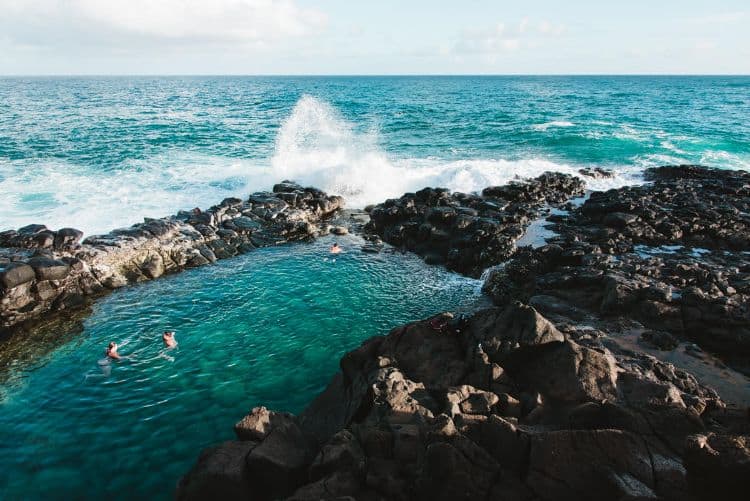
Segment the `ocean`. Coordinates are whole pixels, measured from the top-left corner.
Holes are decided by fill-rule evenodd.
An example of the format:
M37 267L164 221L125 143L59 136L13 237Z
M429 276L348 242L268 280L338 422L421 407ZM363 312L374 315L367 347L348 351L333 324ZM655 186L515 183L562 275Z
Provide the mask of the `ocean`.
M210 206L229 196L244 196L286 178L346 196L349 207L360 207L430 185L468 192L550 170L575 174L585 166L611 169L615 177L587 180L592 190L641 182L645 167L694 162L727 169L750 168L750 77L104 77L100 78L0 78L0 231L38 222L55 229L72 225L91 235L184 209ZM374 255L360 252L362 237L336 237L345 252L334 258L326 252L334 238L258 250L211 265L117 291L98 301L82 322L16 335L0 344L0 499L171 499L178 478L192 466L202 448L232 438L232 425L256 405L299 413L337 372L339 358L364 340L403 323L447 310L470 309L482 301L479 282L427 265L414 255L390 251ZM101 366L104 348L115 340L128 360ZM159 336L164 329L176 329L179 348L165 352Z
M750 77L632 77L628 76L514 77L404 77L194 77L0 78L0 230L38 222L54 228L74 225L91 235L138 222L145 216L158 217L186 208L211 206L225 197L267 188L285 177L345 196L352 207L379 202L428 185L468 191L549 170L574 173L582 167L598 166L614 170L615 178L589 182L597 190L638 181L644 167L691 162L729 169L750 168Z

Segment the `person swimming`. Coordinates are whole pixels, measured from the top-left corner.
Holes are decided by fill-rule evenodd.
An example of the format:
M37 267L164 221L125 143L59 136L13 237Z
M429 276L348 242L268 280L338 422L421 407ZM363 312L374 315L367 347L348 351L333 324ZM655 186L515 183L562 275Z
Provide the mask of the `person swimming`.
M334 254L338 254L342 252L342 250L340 246L339 246L337 242L334 242L330 249L330 253Z
M118 345L114 342L110 342L105 352L105 356L109 359L119 360L123 358L122 357L117 351Z
M164 343L167 348L172 348L176 347L178 343L177 342L175 338L175 332L173 331L164 331L162 337Z

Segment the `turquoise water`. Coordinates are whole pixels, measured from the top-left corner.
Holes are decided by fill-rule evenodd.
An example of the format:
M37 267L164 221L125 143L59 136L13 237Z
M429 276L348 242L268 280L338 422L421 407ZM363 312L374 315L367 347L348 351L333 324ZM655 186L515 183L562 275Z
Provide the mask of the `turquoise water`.
M169 498L180 475L193 464L201 448L232 437L232 425L257 404L298 413L325 386L338 368L339 357L372 335L385 333L396 325L448 309L469 307L479 298L479 283L425 265L415 256L386 253L374 256L354 250L354 236L338 240L350 251L331 260L326 252L331 240L259 250L237 258L117 292L98 303L80 335L35 362L12 367L12 378L3 382L0 413L0 499L40 499ZM120 353L133 358L102 368L97 363L110 340L121 342ZM163 350L159 333L168 328L177 330L178 348ZM0 359L0 368L10 361Z
M353 206L371 203L431 184L468 191L505 181L516 175L534 175L546 170L573 172L583 166L603 166L617 170L617 179L592 184L601 188L634 181L645 167L668 163L701 163L724 168L750 167L750 77L239 77L16 78L0 80L0 230L40 221L57 227L77 224L89 234L136 222L143 216L159 217L180 208L210 205L229 195L242 195L288 176L346 196Z
M207 207L230 195L245 196L287 177L346 197L349 206L363 206L431 185L469 192L548 170L575 173L582 167L602 166L616 172L612 179L590 181L590 188L600 189L636 182L646 167L669 163L701 163L727 169L750 168L750 77L175 77L101 78L0 78L0 231L39 221L53 228L76 226L91 234L197 206ZM467 307L478 299L478 283L426 266L414 256L395 254L367 255L355 250L332 261L326 253L328 241L255 251L245 256L117 292L98 303L81 329L47 333L44 341L0 344L0 499L168 498L178 477L190 467L202 447L231 437L232 424L257 404L297 413L331 379L341 355L364 339L401 323L444 310ZM131 359L103 368L97 364L108 341L117 340ZM165 328L177 329L178 349L164 353L158 336Z

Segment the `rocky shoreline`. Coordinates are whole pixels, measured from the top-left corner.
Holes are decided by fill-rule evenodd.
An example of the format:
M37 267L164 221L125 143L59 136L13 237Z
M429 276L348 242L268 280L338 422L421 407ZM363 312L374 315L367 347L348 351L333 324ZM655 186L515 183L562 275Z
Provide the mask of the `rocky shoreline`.
M39 223L0 233L0 333L21 327L25 323L48 318L55 313L81 310L91 299L126 285L154 279L164 275L203 265L250 251L255 248L312 238L328 229L326 222L343 207L343 199L312 188L307 188L285 181L274 186L272 192L258 192L245 199L229 198L206 210L195 209L160 219L147 219L142 223L101 235L91 236L80 242L83 235L79 230L67 227L54 232Z
M238 438L204 451L194 468L179 482L177 499L380 499L745 499L750 468L748 386L728 400L686 371L624 342L636 332L642 345L667 352L679 350L709 365L708 349L735 368L748 372L750 273L750 174L679 165L649 170L650 184L591 194L586 200L570 200L582 194L583 183L574 177L552 174L470 195L429 188L371 208L366 250L377 250L383 240L474 277L490 266L484 288L496 306L459 317L446 313L394 329L386 336L373 337L341 359L341 371L299 417L256 407L234 427ZM541 246L514 248L525 229L544 213L556 234Z

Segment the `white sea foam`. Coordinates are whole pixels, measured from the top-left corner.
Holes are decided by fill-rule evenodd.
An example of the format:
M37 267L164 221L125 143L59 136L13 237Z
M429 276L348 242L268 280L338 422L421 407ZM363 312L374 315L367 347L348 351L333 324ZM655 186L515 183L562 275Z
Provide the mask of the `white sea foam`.
M563 128L572 127L576 125L572 122L566 121L551 121L545 123L532 125L531 128L538 131L545 131L551 128Z
M16 228L31 223L42 223L53 229L69 226L79 228L87 234L100 233L142 221L143 217L161 217L181 209L212 205L229 196L248 193L249 172L255 170L249 162L230 159L182 154L173 154L154 157L130 163L116 170L96 172L89 168L62 162L12 162L0 164L0 229Z

